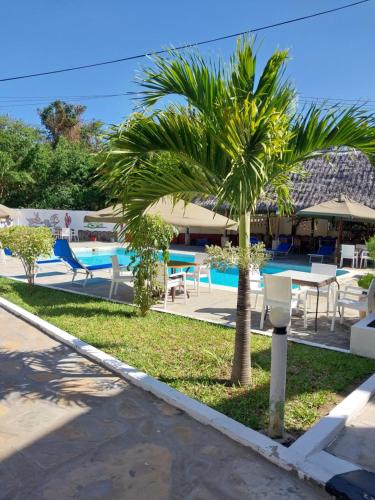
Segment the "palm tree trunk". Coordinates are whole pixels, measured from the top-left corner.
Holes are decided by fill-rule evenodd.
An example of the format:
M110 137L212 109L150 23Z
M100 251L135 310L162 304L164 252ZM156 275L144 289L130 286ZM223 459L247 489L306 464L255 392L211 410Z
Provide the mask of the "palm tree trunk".
M231 379L232 383L244 385L249 384L251 380L251 361L250 352L251 330L251 315L250 292L250 269L239 266L239 279L237 303L236 331L235 342L235 348ZM245 213L240 216L239 231L239 245L241 249L245 249L249 247L250 225L250 213Z

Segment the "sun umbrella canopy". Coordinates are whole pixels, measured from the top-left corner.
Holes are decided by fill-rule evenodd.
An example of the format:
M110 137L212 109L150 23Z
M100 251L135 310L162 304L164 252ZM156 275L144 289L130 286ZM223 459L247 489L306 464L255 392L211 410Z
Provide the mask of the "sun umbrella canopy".
M182 201L178 201L175 205L170 198L164 197L151 207L147 209L145 213L155 215L159 215L168 223L181 227L196 227L208 229L237 229L237 223L226 217L193 203L186 204ZM120 204L113 207L108 207L84 218L85 222L100 222L121 223L123 220Z
M16 215L15 211L5 206L0 204L0 217L1 219L8 218L15 218L16 216Z
M372 209L364 205L344 197L339 197L338 199L330 200L308 208L299 211L296 215L300 216L322 218L334 218L344 220L371 221L375 221L375 210Z

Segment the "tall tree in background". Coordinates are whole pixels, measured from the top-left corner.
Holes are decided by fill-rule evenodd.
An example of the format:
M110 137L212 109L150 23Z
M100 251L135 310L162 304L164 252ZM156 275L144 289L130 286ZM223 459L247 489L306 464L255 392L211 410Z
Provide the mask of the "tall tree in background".
M103 131L103 122L95 119L90 121L86 122L81 125L81 141L86 144L95 151L98 151L99 147L101 143Z
M16 193L22 194L27 192L34 185L35 181L27 168L23 164L24 159L35 146L42 143L43 139L43 134L35 127L29 126L18 120L14 120L6 116L0 116L0 203L6 203Z
M0 202L15 208L19 207L61 209L82 209L95 210L104 207L104 196L95 184L94 175L99 161L93 153L96 147L96 140L99 140L99 130L97 126L87 132L80 142L73 142L65 137L60 137L54 148L39 128L28 125L21 121L5 116L0 116Z
M74 142L80 142L81 138L82 118L82 114L86 111L86 106L70 104L59 100L56 100L46 107L39 111L39 113L42 123L47 130L54 146L56 146L60 137L64 137Z
M301 114L296 113L296 92L283 76L288 55L286 51L276 51L267 62L260 74L256 73L257 61L250 42L246 40L239 44L228 65L206 60L196 52L183 54L171 51L168 58L154 58L155 65L147 69L140 78L143 94L144 114L137 114L128 121L113 130L109 138L101 171L102 184L109 194L113 202L122 203L127 224L136 224L146 209L165 195L188 201L195 196L215 196L219 205L225 203L230 205L232 218L236 217L239 222L239 241L241 252L246 253L249 244L250 218L266 189L272 188L281 211L290 208L290 175L301 170L303 161L322 154L325 149L345 146L362 150L374 163L375 151L374 118L356 106L340 112L337 106L329 110L312 107ZM235 345L231 379L233 383L247 384L251 380L250 337L251 329L249 268L239 268L239 275ZM167 96L179 96L178 101L165 108L147 109L154 106ZM165 166L157 159L161 153L169 153L172 160Z

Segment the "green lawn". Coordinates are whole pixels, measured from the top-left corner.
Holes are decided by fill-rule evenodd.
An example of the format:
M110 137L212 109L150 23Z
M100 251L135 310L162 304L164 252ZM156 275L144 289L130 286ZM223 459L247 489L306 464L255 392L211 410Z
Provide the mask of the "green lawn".
M252 387L232 387L228 382L235 330L202 322L162 313L152 312L145 318L138 317L134 308L84 296L37 287L31 292L26 284L0 278L0 295L32 312L89 343L167 383L182 392L255 429L261 429L267 427L270 359L270 338L253 334L252 343L253 379ZM288 352L286 427L289 432L297 434L311 426L320 415L328 410L350 389L375 371L375 361L351 355L289 343Z

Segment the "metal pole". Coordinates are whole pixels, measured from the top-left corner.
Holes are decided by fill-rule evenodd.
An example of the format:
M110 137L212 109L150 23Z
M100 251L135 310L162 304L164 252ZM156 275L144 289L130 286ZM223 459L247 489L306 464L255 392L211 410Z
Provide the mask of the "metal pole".
M290 320L290 311L280 308L271 309L270 319L274 326L272 338L271 367L270 399L269 406L269 436L273 438L283 437L284 433L284 415L285 399L286 379L287 357L287 326Z

